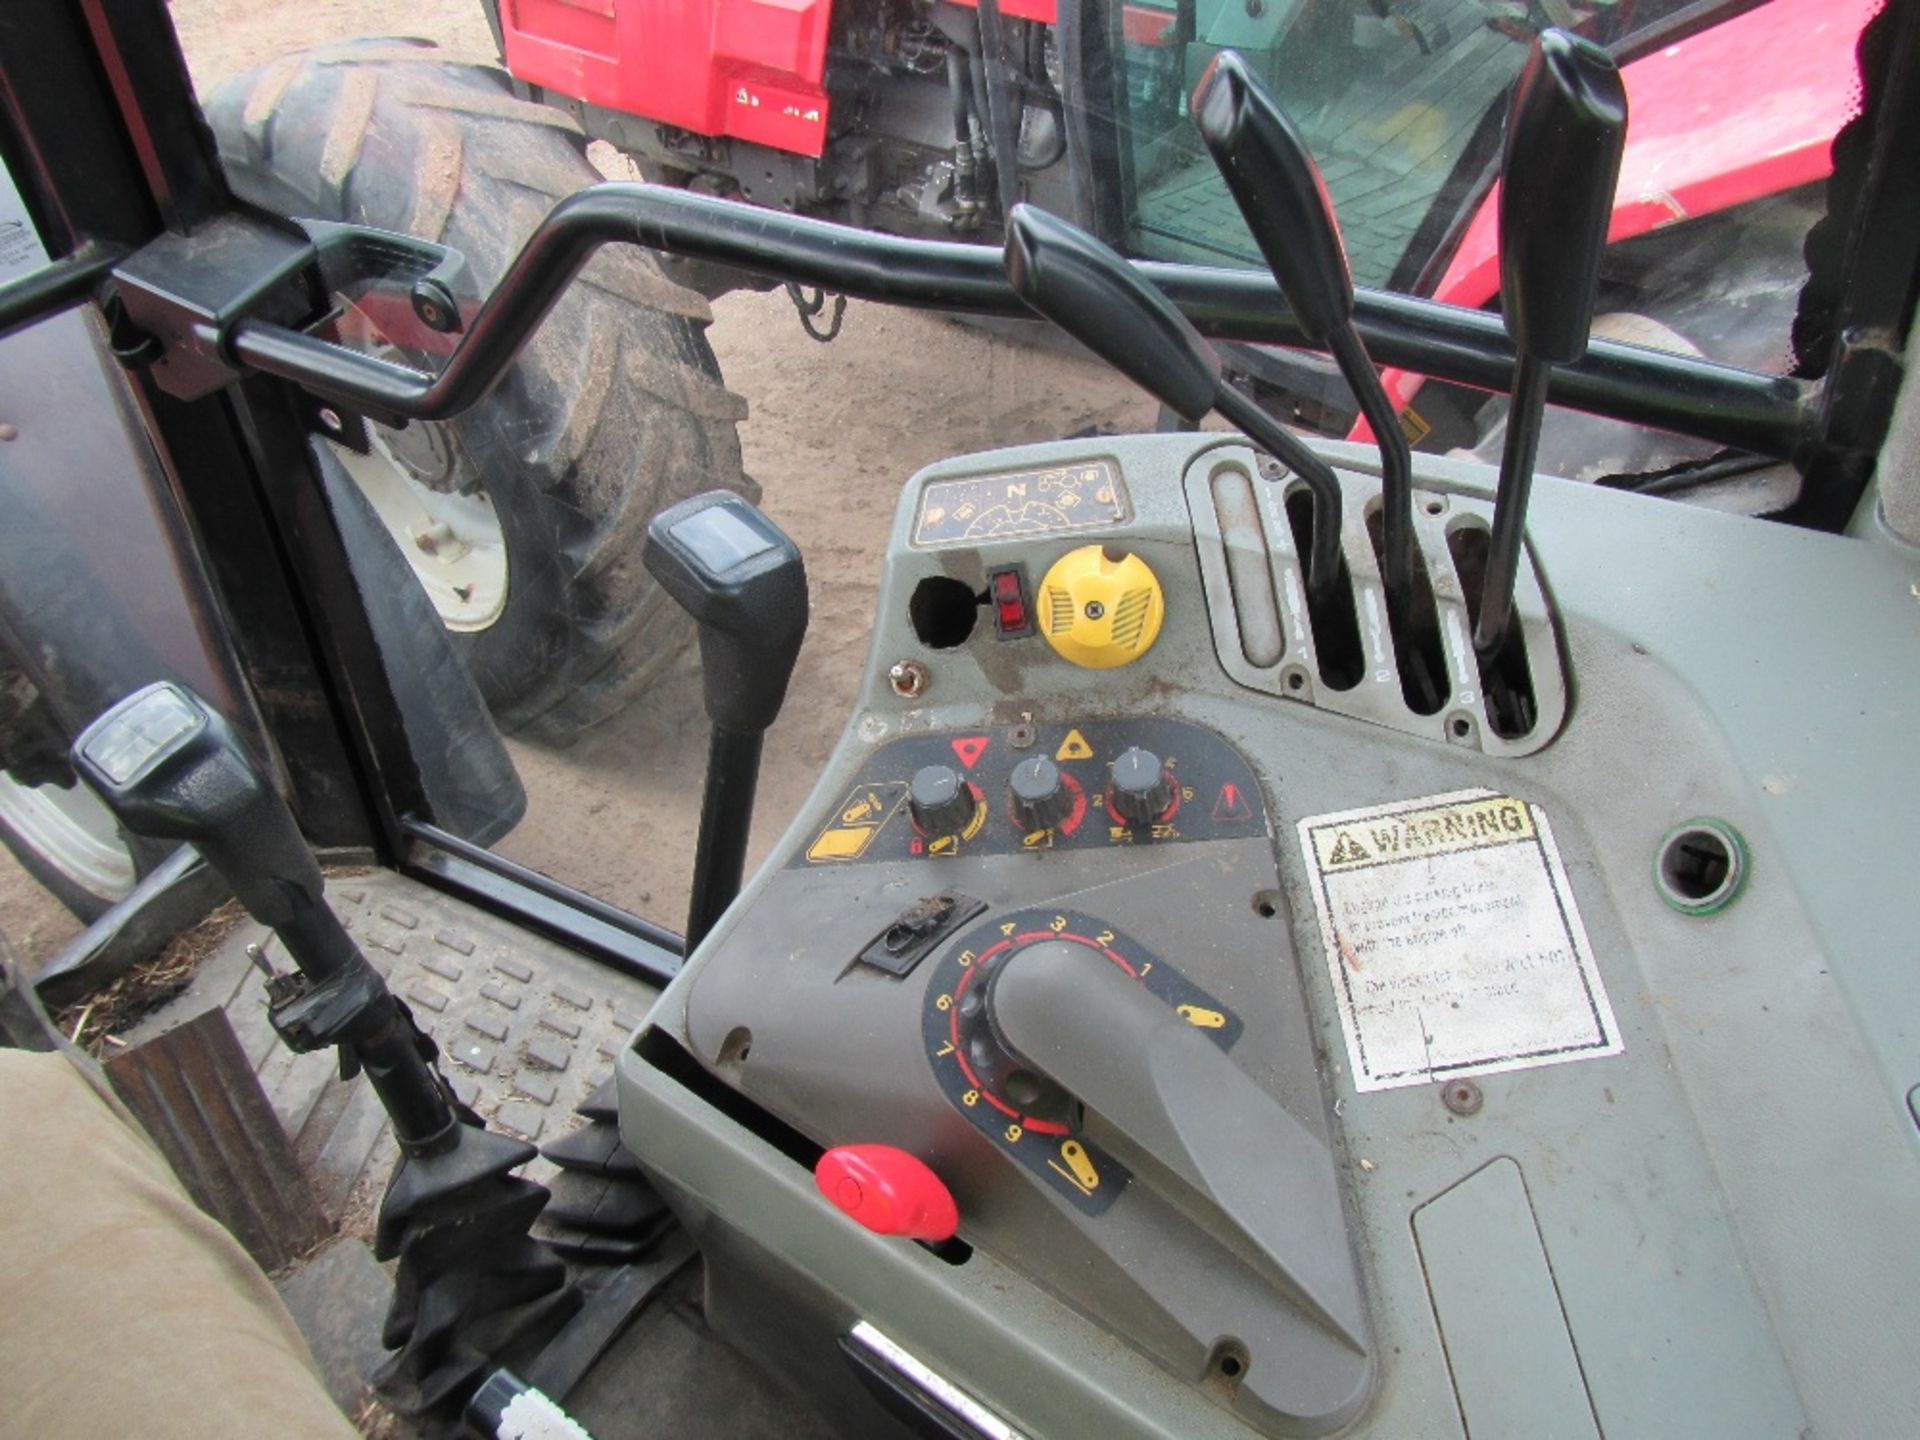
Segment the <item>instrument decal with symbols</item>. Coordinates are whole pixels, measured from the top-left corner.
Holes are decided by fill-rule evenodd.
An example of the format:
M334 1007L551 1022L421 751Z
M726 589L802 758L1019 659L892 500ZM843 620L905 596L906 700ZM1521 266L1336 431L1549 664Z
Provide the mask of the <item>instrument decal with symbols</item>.
M1045 535L1120 524L1131 517L1130 500L1117 466L1108 461L1096 460L1021 472L1001 473L932 482L922 492L912 542L917 549L987 539Z
M992 1028L990 992L996 975L1030 945L1073 942L1096 951L1226 1051L1239 1039L1243 1023L1228 1007L1128 934L1082 912L1044 907L993 914L950 944L930 974L922 1015L923 1039L937 1083L955 1108L1020 1164L1086 1214L1099 1215L1109 1208L1133 1178L1127 1168L1076 1129L1076 1100L1001 1046Z
M1159 717L1134 717L1074 724L1001 726L962 733L910 736L880 747L790 864L796 867L1085 849L1259 836L1267 831L1267 817L1251 767L1232 745L1203 727Z

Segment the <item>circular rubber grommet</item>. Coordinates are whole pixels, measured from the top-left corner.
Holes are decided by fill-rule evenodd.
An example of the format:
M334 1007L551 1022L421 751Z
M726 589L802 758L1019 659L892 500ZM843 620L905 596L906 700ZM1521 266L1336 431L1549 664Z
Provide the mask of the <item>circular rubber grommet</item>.
M1705 817L1688 820L1668 832L1657 847L1652 874L1660 897L1674 910L1689 916L1707 916L1718 912L1731 904L1745 886L1751 867L1749 852L1741 835L1724 821Z

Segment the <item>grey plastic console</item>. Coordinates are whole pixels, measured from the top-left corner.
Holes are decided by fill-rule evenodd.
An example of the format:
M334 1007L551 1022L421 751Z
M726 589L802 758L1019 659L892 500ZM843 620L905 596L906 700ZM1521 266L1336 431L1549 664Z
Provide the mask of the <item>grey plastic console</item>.
M1845 539L1544 479L1535 492L1522 609L1539 710L1536 732L1511 740L1447 727L1288 690L1257 625L1249 663L1205 468L1239 453L1216 436L1098 439L959 458L921 472L901 496L860 703L808 806L619 1059L623 1136L693 1228L707 1256L712 1322L842 1410L850 1433L889 1427L856 1373L879 1365L915 1394L942 1393L953 1433L1053 1436L1456 1435L1888 1435L1920 1433L1920 1126L1920 950L1913 936L1910 829L1920 803L1912 718L1920 709L1920 558L1883 538ZM1563 963L1591 992L1596 1043L1392 1075L1349 1032L1378 945L1419 948L1456 909L1364 936L1327 877L1357 851L1319 850L1300 822L1374 808L1473 819L1482 795L1529 838L1526 875L1568 913ZM985 605L970 637L939 649L922 640L910 611L924 581L950 579L984 596L993 570L1020 565L1030 591L1060 555L1093 542L1142 557L1165 589L1163 631L1142 658L1108 671L1071 666L1039 634L1002 640ZM959 1202L959 1245L929 1246L868 1232L818 1193L808 1168L824 1146L894 1144L929 1162ZM1023 534L929 532L922 499L994 475L1066 472L1093 460L1112 466L1126 493L1096 525ZM1457 594L1441 517L1483 514L1492 470L1422 459L1423 551L1442 607ZM1658 872L1663 841L1703 820L1741 848L1731 903L1690 906ZM1171 760L1178 806L1149 828L1117 826L1096 800L1103 768L1130 744ZM1003 788L1014 763L1051 756L1078 789L1080 821L1049 838L1013 826ZM914 770L941 761L978 788L978 829L938 846L916 833L904 799ZM887 936L933 896L969 902L923 952ZM1524 946L1510 988L1462 966L1462 1004L1526 984ZM1518 872L1493 869L1485 908L1520 907ZM921 693L900 695L888 675L903 660L926 668ZM1329 445L1344 474L1365 472L1370 452ZM1285 544L1271 536L1269 573L1285 577ZM1449 1017L1414 1016L1438 1047ZM1415 998L1446 1007L1444 973Z

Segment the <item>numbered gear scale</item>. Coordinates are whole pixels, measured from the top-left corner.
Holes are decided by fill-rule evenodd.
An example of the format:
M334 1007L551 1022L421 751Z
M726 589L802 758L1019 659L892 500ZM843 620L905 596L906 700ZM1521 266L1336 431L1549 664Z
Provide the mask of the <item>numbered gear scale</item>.
M936 1080L954 1107L1009 1155L1072 1204L1090 1216L1106 1212L1131 1181L1131 1172L1083 1132L1083 1113L1078 1101L1002 1046L992 1032L987 995L996 975L1028 945L1070 941L1094 949L1229 1052L1240 1036L1243 1023L1231 1010L1134 938L1096 918L1077 911L1036 908L995 915L962 935L945 950L930 975L923 1015L923 1037Z

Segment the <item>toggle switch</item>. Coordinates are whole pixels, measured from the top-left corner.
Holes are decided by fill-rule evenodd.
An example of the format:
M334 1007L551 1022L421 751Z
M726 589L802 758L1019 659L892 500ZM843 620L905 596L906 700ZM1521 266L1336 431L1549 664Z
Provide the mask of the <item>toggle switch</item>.
M829 1202L873 1233L938 1243L952 1237L958 1226L957 1206L949 1190L930 1167L907 1151L881 1143L835 1146L824 1153L814 1168L816 1185Z
M996 635L1003 640L1030 636L1035 629L1029 603L1023 566L1015 564L995 568L989 572L988 592L993 609Z

